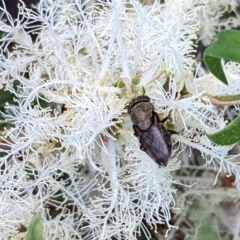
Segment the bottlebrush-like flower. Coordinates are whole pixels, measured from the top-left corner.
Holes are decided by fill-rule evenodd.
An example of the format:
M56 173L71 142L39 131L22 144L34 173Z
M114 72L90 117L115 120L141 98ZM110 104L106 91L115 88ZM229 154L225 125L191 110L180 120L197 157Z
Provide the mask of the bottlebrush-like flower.
M207 97L195 87L196 92L190 95L182 95L183 85L193 79L193 44L199 25L197 13L204 5L198 7L186 0L168 1L164 4L142 5L134 0L126 1L99 1L93 5L92 1L54 1L42 0L33 12L22 4L19 8L19 16L15 22L3 7L2 11L8 19L8 24L1 20L0 29L4 33L1 40L0 73L2 87L16 95L15 105L10 103L2 114L8 124L2 136L1 147L4 154L1 160L2 172L0 182L4 187L1 199L1 217L6 220L0 223L0 235L4 240L19 232L17 227L28 223L35 212L41 213L44 220L44 231L45 239L69 239L78 238L86 240L105 239L136 239L138 235L144 234L150 240L150 228L157 230L161 224L165 224L166 233L177 226L170 225L170 208L175 207L173 181L170 172L177 170L181 164L178 158L181 144L200 150L210 163L219 163L221 167L229 160L225 158L230 147L221 147L213 145L206 137L204 131L210 129L214 130L224 126L223 116L218 114ZM133 136L132 125L126 111L128 101L144 92L151 97L156 113L167 115L178 130L182 130L182 134L173 136L174 148L172 158L166 168L159 168L150 157L139 149L139 141ZM37 36L34 41L29 37L30 33ZM47 108L42 107L42 101L49 104ZM29 27L28 23L35 23L34 27Z
M205 45L206 46L212 43L213 39L215 36L216 32L221 32L224 28L225 30L239 27L239 14L237 10L238 2L239 1L233 0L228 1L224 0L219 0L221 1L196 1L196 5L197 3L204 6L204 10L202 11L203 10L198 11L198 18L200 25L199 30L197 34L199 35L199 40L201 40L204 46ZM226 17L226 13L227 14L231 15L231 17Z

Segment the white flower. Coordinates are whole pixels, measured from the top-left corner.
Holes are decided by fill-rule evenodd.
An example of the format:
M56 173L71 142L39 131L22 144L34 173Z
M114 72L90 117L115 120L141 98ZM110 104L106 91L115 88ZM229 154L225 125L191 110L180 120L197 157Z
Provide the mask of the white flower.
M203 9L199 10L198 13L198 20L200 24L200 28L198 32L199 38L202 42L204 46L210 45L212 43L214 36L215 38L216 32L222 31L223 29L228 30L228 29L237 28L239 25L239 15L236 9L238 5L237 0L222 0L218 1L214 0L208 0L204 1L194 1L197 6L202 5ZM226 14L230 15L231 11L235 13L235 16L227 17L226 18Z
M0 182L5 188L1 197L2 215L6 222L1 222L1 238L6 239L18 233L19 224L27 225L34 213L40 212L43 218L45 239L70 239L76 237L83 239L135 239L142 231L147 239L151 238L150 228L157 230L158 224L167 224L166 236L173 227L170 223L170 209L175 207L173 180L170 173L180 167L179 153L183 150L179 147L182 143L186 146L199 149L209 164L219 163L221 169L227 166L228 170L235 165L229 163L227 152L232 147L221 147L213 145L206 137L205 131L214 131L225 126L225 122L205 95L206 91L198 88L193 77L193 41L199 28L198 13L203 7L204 3L198 7L186 0L168 1L164 4L142 5L134 0L101 2L96 3L77 1L73 2L42 0L34 13L22 5L19 18L15 23L9 18L11 25L0 22L0 30L6 33L1 40L1 47L15 42L14 51L0 54L1 82L5 88L16 95L16 105L8 105L2 115L9 124L2 137L1 147L5 155L1 158L4 178L0 178ZM125 107L132 98L141 95L144 90L150 96L156 112L168 117L182 133L173 137L173 155L166 168L161 168L144 152L139 149L139 141L133 136L132 123L126 113ZM27 34L32 30L26 30L21 23L22 15L29 22L34 22L38 25L32 31L37 33L36 41L32 41ZM184 86L191 83L196 91L186 96L180 93ZM41 107L41 99L49 103L48 109ZM140 78L140 83L136 85L132 84L133 77ZM116 82L123 84L122 88L115 86ZM13 85L18 81L18 89Z

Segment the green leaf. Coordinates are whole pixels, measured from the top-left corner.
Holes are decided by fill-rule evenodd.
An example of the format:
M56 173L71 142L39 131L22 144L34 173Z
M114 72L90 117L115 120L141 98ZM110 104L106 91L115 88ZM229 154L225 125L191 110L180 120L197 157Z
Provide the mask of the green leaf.
M225 75L222 68L221 63L221 58L222 58L229 61L234 61L240 63L240 31L234 30L228 30L222 32L217 35L217 41L208 47L205 51L203 56L205 65L207 66L211 73L215 76L225 84L228 85L228 83Z
M219 145L230 145L240 141L240 116L238 116L235 120L230 123L227 127L213 134L207 134L206 132L207 137L213 142Z
M3 87L4 88L0 89L0 106L4 106L7 101L10 104L16 104L13 99L16 98L15 94L5 89L7 88ZM16 92L19 85L20 84L18 80L16 80L13 82L13 86L15 90Z
M224 72L221 65L221 60L220 58L216 58L207 56L205 56L206 50L204 53L204 60L205 64L208 68L211 73L225 84L228 85L228 83Z
M14 104L14 97L16 97L14 94L9 91L2 89L0 89L0 106L4 106L7 101L9 104Z
M217 234L211 226L212 225L208 226L210 225L206 226L204 226L199 229L198 232L198 236L197 240L204 240L208 239L215 240L219 240L218 234Z
M45 108L49 107L50 103L48 102L46 98L45 99L43 95L41 95L37 98L36 98L32 101L32 105L34 106L37 105L41 107L41 108Z
M7 127L8 123L2 123L0 122L0 131L4 131L4 128ZM0 116L0 120L1 120L1 114Z
M40 215L35 215L32 219L28 227L27 234L25 240L44 240L43 235L43 226L42 219Z

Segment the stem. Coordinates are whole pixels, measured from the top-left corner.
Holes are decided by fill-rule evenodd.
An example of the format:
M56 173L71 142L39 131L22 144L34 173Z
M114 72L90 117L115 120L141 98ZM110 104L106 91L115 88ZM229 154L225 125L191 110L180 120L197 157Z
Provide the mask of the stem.
M174 236L174 234L178 229L178 226L182 223L183 219L185 219L185 215L187 211L187 209L184 209L184 210L181 214L179 218L176 220L175 224L177 227L177 228L174 228L170 233L166 239L167 240L175 239Z
M100 239L104 239L104 235L106 231L107 223L109 216L113 210L115 206L117 199L119 185L118 180L116 162L116 155L114 143L113 139L109 138L108 141L108 148L110 164L110 168L109 173L111 181L112 189L112 197L110 206L107 214L105 217L101 235ZM118 211L116 211L116 219L118 219Z
M234 235L233 240L239 240L239 236L240 222L240 217L239 219L240 215L238 214L235 219L237 220L236 223L236 225L234 231Z
M221 96L214 96L207 94L206 96L210 99L211 103L216 106L228 106L240 104L240 94L235 95Z

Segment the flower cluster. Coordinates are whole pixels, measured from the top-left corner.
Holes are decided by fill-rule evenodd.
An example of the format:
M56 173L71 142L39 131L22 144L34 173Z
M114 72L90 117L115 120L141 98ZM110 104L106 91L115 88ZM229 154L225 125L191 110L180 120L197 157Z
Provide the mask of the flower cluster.
M0 221L0 239L17 239L20 224L26 226L34 213L40 213L43 219L45 239L82 239L86 240L109 239L135 239L142 234L147 239L162 226L167 237L169 230L177 228L170 223L171 217L170 209L175 209L175 185L179 181L172 179L172 174L183 165L189 165L188 159L180 157L186 149L198 149L206 160L206 164L212 164L218 172L225 171L236 174L236 183L240 186L240 171L238 163L234 161L240 154L229 156L228 152L233 146L217 146L207 138L205 132L213 132L224 127L226 123L223 117L212 103L209 94L216 93L239 93L240 89L235 89L234 85L239 75L239 64L227 64L226 69L229 73L229 87L224 87L209 73L197 78L193 74L195 66L194 57L197 34L204 38L200 27L203 23L198 15L213 6L206 1L198 1L178 0L143 4L133 0L91 1L42 0L35 8L29 9L20 1L18 19L13 20L3 4L0 26L0 30L3 34L0 40L0 83L3 90L15 95L14 102L5 104L1 114L5 128L1 135L0 149L2 153L0 183L2 187L0 212L3 220ZM126 110L127 104L134 98L144 93L150 97L156 112L164 117L169 116L168 123L174 126L178 134L172 135L173 151L167 167L161 168L144 152L139 149L139 142L133 135L132 124ZM231 1L231 7L235 6L235 1ZM214 27L220 27L216 21Z

